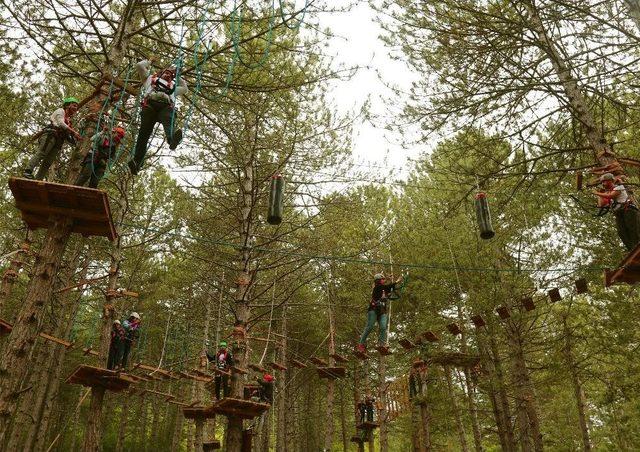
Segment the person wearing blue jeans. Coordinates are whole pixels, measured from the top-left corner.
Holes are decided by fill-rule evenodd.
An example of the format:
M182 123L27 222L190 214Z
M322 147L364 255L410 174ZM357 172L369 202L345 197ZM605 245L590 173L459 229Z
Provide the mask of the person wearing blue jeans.
M357 346L357 351L361 353L365 353L366 349L365 345L367 338L375 326L376 322L379 324L378 338L378 346L386 346L388 316L387 309L388 297L390 293L402 279L401 275L397 281L389 284L385 284L385 276L377 273L374 277L374 285L371 300L368 307L367 316L367 323Z

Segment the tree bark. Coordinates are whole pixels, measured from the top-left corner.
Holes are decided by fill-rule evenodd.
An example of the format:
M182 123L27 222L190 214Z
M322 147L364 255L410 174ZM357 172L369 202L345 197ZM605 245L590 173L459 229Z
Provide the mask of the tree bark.
M412 403L411 408L412 446L412 452L424 452L424 449L422 448L421 435L421 423L420 406L416 403Z
M379 355L378 368L378 410L377 414L379 425L379 430L380 452L388 452L387 418L386 399L386 357L383 355Z
M343 452L347 452L349 447L349 441L347 427L346 417L345 402L346 404L344 393L344 385L340 383L339 387L340 405L341 436L342 438Z
M195 421L194 447L195 452L203 452L203 440L204 422L204 418L196 418Z
M288 448L286 433L286 426L288 421L286 392L287 390L287 381L289 378L289 370L280 374L280 376L276 381L277 405L276 450L280 452L287 452ZM282 364L286 366L287 360L287 305L285 301L282 311L281 328L281 341L278 350L278 361ZM289 369L291 365L286 368Z
M127 427L128 423L128 419L129 403L130 397L124 397L124 400L122 402L122 408L120 420L116 445L115 452L122 452L125 446L126 432Z
M100 420L102 411L102 404L104 399L105 391L104 387L91 387L91 401L88 415L88 419L82 451L85 452L98 452L102 450L101 443L101 424Z
M444 369L445 371L445 375L447 386L447 391L452 411L454 418L459 439L460 443L460 449L465 452L468 452L468 446L464 426L458 405L456 400L456 396L453 389L453 385L451 371L449 367L445 365Z
M179 406L176 406L176 415L174 427L173 431L171 448L171 452L177 452L180 450L183 432L184 421L184 417L181 410Z
M430 412L429 405L427 401L421 403L420 407L421 427L422 437L421 436L423 448L425 452L429 452L432 450L431 443L431 434L430 436L431 428L430 423L431 417Z
M4 303L9 299L18 276L19 271L22 267L25 261L27 253L30 249L30 240L31 232L29 231L27 235L27 238L15 256L11 261L9 267L2 276L2 281L0 285L0 315L2 315Z

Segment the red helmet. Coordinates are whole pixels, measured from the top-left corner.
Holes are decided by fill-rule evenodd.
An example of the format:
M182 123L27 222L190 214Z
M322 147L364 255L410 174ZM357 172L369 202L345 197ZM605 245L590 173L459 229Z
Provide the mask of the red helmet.
M126 133L125 129L121 127L116 127L112 130L121 138L124 137Z
M263 377L263 380L266 382L272 382L274 381L274 377L271 375L267 373L265 373Z

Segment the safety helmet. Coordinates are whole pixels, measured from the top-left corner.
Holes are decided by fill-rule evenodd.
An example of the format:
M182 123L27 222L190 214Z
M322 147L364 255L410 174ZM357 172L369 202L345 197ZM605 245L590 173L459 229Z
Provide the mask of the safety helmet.
M116 127L112 130L121 138L124 137L126 133L125 129L121 127Z
M375 274L373 278L374 278L375 281L380 280L385 279L384 275L382 273L378 273L376 274Z
M177 70L175 66L171 65L163 69L160 73L160 75L161 75L166 72L169 72L175 77Z
M67 97L63 99L63 106L66 106L73 103L78 104L79 104L79 100L75 97Z
M121 324L120 320L116 320L115 319L114 324L116 324L120 325Z
M227 342L225 341L220 341L219 346L224 347L228 346L227 345Z
M604 173L604 174L600 176L600 182L609 181L614 181L615 179L614 175L611 173Z
M135 318L139 320L140 319L140 315L136 312L132 312L130 316L131 317Z
M274 377L271 375L267 373L265 373L263 377L263 380L266 382L272 382L274 381Z

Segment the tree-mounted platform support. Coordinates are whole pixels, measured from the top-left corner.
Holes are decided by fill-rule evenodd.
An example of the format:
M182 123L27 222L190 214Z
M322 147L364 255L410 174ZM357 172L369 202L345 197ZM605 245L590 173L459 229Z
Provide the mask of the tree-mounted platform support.
M215 413L228 417L235 417L243 419L252 419L259 416L270 408L271 405L266 403L256 402L249 400L228 397L220 400L211 406L210 410Z
M54 223L54 218L63 217L72 219L73 223L71 231L86 236L103 236L112 241L118 237L112 220L109 200L106 192L95 189L29 179L11 177L8 182L15 200L15 205L21 212L22 217L29 229L50 228Z
M617 284L623 283L632 285L638 283L640 280L640 243L623 259L617 269L613 270L604 269L604 277L605 287L608 287Z
M325 379L331 379L329 380L344 378L346 375L346 368L342 367L331 367L325 366L327 367L317 367L318 377Z
M101 387L111 391L122 391L127 389L137 381L128 375L120 372L92 366L84 365L80 365L75 370L65 381L70 384L80 384L89 387Z
M192 407L188 406L182 408L183 416L187 419L211 419L215 418L216 414L212 409L212 407L194 406Z
M379 427L379 423L366 421L364 422L359 424L355 427L359 430L371 430L375 429Z

